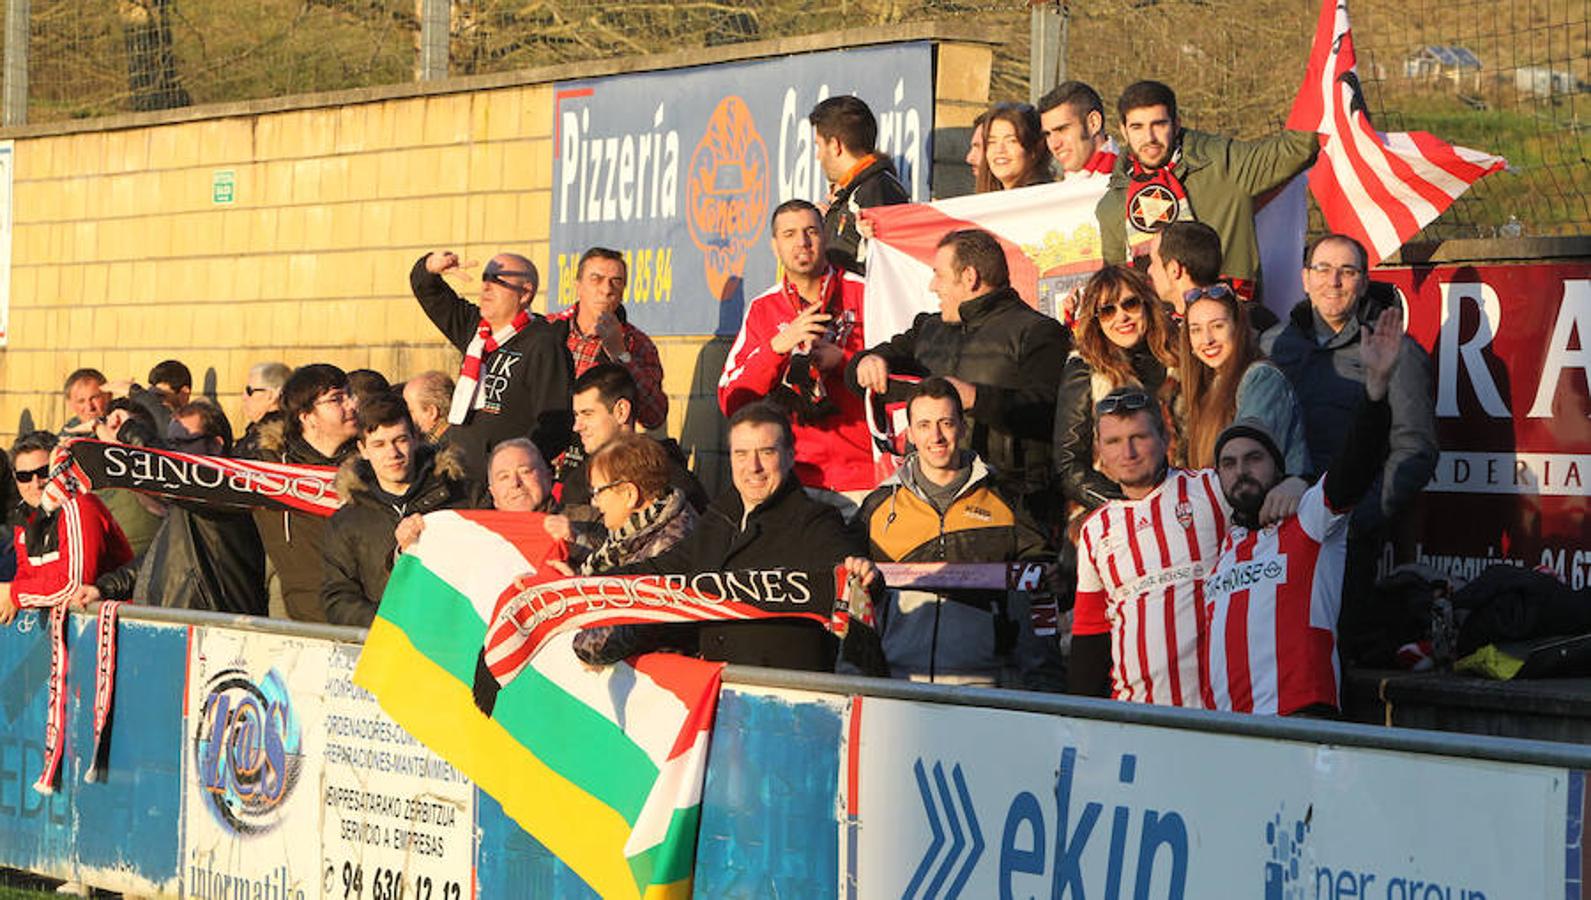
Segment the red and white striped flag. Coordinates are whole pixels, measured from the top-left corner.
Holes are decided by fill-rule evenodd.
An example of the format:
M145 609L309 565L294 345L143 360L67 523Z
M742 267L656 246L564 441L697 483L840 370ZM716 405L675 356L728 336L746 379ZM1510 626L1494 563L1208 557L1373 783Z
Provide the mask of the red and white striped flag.
M1470 149L1452 146L1425 132L1379 134L1370 122L1356 70L1356 58L1345 0L1324 0L1308 67L1287 124L1288 128L1318 132L1322 150L1309 176L1310 187L1331 230L1356 237L1367 249L1372 266L1441 214L1480 177L1506 167L1505 159Z

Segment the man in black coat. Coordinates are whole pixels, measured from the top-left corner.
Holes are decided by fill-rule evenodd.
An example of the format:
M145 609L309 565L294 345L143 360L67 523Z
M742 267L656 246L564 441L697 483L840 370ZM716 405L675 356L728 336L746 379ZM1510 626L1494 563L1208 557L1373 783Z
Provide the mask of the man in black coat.
M421 438L402 399L395 394L372 397L359 411L358 455L346 461L338 472L337 488L345 503L331 518L325 533L323 575L320 594L328 622L366 627L372 622L389 577L400 538L394 531L407 516L444 509L469 507L472 493L456 448L439 451ZM418 530L418 520L410 520L405 525Z
M741 407L730 420L728 438L734 489L720 494L702 516L695 530L667 553L606 574L673 574L746 569L782 568L823 574L842 564L867 587L879 581L863 535L847 527L836 508L810 498L794 476L794 441L787 417L762 402ZM693 637L702 657L709 660L813 671L833 671L841 641L820 625L799 619L700 625L672 625L616 629L616 639L595 661L608 662L663 645L678 646Z
M440 250L419 258L410 273L411 289L424 312L446 339L465 355L447 416L449 440L463 451L464 462L472 478L484 482L486 453L499 441L517 437L532 438L546 459L552 459L568 445L572 420L569 404L574 365L557 328L528 309L538 289L539 277L535 266L525 257L509 253L495 255L482 270L478 307L457 295L442 276L461 267L458 255Z
M891 161L876 149L878 130L876 118L866 103L854 96L843 95L824 99L813 108L808 118L812 127L817 160L831 186L831 193L823 222L827 258L832 265L861 275L865 273L866 240L858 230L858 219L861 209L911 202L910 192L898 180Z
M1011 288L1005 254L997 239L985 230L969 229L947 233L936 250L931 288L940 301L940 313L919 313L910 329L854 358L847 377L854 388L885 392L891 372L945 377L955 386L968 416L966 445L995 469L995 483L1005 495L1017 499L1040 524L1052 525L1060 520L1060 505L1052 487L1051 440L1060 373L1070 347L1070 336L1059 322L1034 310Z

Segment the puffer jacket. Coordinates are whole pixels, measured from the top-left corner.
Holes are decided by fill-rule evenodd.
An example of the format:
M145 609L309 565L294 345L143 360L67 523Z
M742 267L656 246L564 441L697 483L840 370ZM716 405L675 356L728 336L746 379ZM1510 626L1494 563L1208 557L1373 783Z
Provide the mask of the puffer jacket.
M465 473L461 451L454 447L438 453L433 446L421 444L414 449L417 477L399 503L392 505L374 491L378 481L369 464L357 456L346 460L338 472L337 489L345 504L330 519L325 535L323 576L319 593L327 622L368 627L374 617L392 568L396 546L394 531L399 521L407 515L470 506L470 483Z
M1009 286L962 303L959 323L946 323L939 313L919 313L910 329L856 357L847 368L847 384L857 392L856 367L869 354L881 355L893 372L956 377L976 385L976 402L966 411L969 425L965 444L994 470L994 479L1005 495L1021 503L1041 522L1048 512L1052 479L1051 442L1061 367L1071 347L1070 334L1057 320L1034 310Z
M1111 500L1124 497L1119 486L1095 468L1093 456L1095 405L1116 387L1105 375L1094 371L1078 352L1073 351L1067 359L1062 371L1056 405L1053 443L1054 463L1060 490L1069 501L1091 511ZM1152 395L1159 396L1168 377L1175 380L1175 370L1170 370L1141 342L1128 352L1139 385ZM1168 423L1175 434L1174 423Z
M1182 158L1173 171L1183 185L1195 219L1214 228L1221 237L1223 251L1222 276L1257 281L1260 275L1260 257L1254 222L1254 198L1283 183L1310 163L1319 145L1315 133L1286 130L1260 141L1240 141L1221 135L1185 129L1180 134ZM1125 212L1133 161L1129 153L1119 155L1106 191L1096 206L1103 260L1107 263L1130 263Z
M1307 300L1296 305L1285 322L1264 334L1261 345L1290 381L1303 414L1305 436L1315 472L1323 472L1342 451L1343 429L1363 395L1365 375L1359 349L1364 326L1397 299L1393 292L1374 285L1360 301L1355 317L1323 343L1316 339L1316 329L1325 327ZM1431 479L1439 459L1434 403L1432 363L1428 354L1411 338L1405 335L1387 393L1392 416L1389 453L1380 478L1370 491L1379 503L1362 502L1355 506L1352 523L1357 532L1369 534L1408 507Z
M328 519L306 513L257 509L252 513L267 554L278 574L286 610L292 619L301 621L326 622L325 614L320 599L324 537ZM356 444L352 439L328 458L301 438L287 435L285 417L260 424L254 457L259 460L302 465L315 465L335 468L355 454Z
M973 456L969 478L943 515L931 504L920 483L920 469L914 454L864 500L857 520L867 526L872 558L882 562L994 562L1041 559L1051 554L1036 525L993 485L989 467ZM878 609L878 624L886 658L893 677L995 684L1019 642L1027 646L1034 645L1027 595L986 589L943 593L892 589Z

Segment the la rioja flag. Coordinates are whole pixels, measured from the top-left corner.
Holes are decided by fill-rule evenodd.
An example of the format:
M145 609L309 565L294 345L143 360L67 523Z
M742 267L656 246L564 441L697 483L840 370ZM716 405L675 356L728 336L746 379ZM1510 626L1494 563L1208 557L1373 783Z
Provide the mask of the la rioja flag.
M1475 180L1506 167L1505 159L1470 149L1452 146L1425 132L1378 133L1370 122L1359 80L1346 0L1325 0L1319 17L1308 68L1287 124L1289 128L1318 132L1322 150L1309 176L1310 187L1331 230L1356 237L1367 249L1371 266L1392 252L1450 206Z

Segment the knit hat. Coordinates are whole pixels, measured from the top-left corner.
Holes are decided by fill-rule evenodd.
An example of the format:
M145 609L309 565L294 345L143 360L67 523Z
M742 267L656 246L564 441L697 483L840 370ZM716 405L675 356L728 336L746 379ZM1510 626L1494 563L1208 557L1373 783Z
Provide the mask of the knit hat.
M1237 419L1220 433L1214 447L1214 455L1218 462L1224 444L1235 438L1242 437L1250 438L1261 444L1272 456L1279 473L1286 473L1285 461L1277 441L1271 433L1267 424L1260 418L1250 416Z

